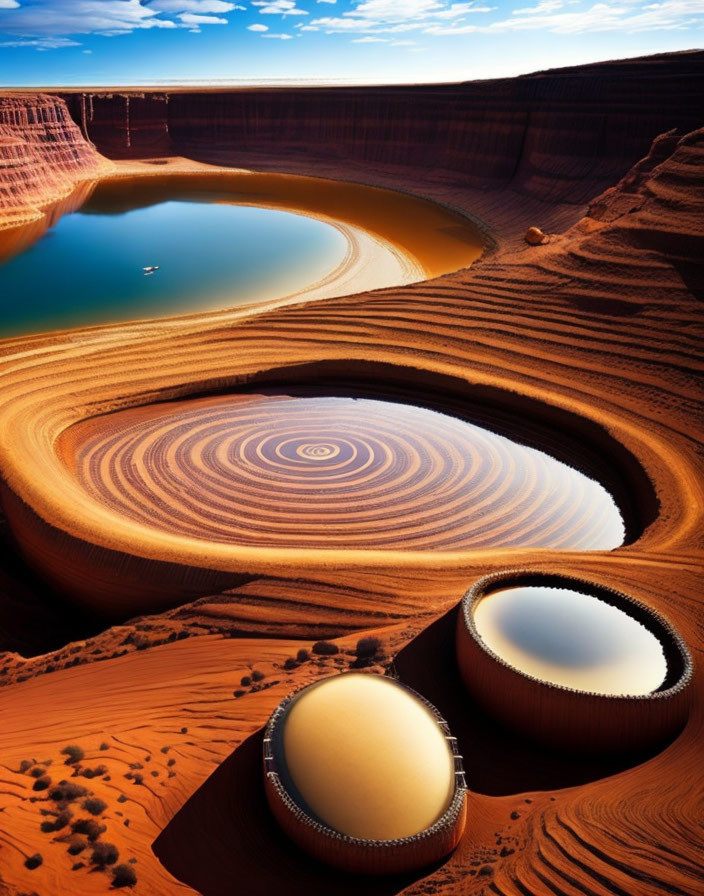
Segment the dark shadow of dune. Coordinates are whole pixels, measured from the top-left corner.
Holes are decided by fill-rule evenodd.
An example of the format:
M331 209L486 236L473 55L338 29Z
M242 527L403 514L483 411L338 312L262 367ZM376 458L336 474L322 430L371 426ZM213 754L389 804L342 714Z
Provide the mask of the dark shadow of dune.
M152 845L155 855L172 875L204 896L232 896L237 893L253 896L267 896L284 891L289 896L328 896L333 893L337 896L393 896L421 877L433 871L432 867L416 874L383 878L371 878L341 873L320 864L295 847L279 829L270 812L264 794L262 768L262 729L241 744L218 768L184 805Z
M395 671L401 680L432 702L448 722L453 733L458 739L469 789L478 793L499 796L538 790L554 790L583 784L612 775L643 762L661 750L664 745L636 754L594 756L555 752L525 740L515 733L506 730L484 713L464 688L455 661L455 631L457 607L422 632L400 652L395 661Z

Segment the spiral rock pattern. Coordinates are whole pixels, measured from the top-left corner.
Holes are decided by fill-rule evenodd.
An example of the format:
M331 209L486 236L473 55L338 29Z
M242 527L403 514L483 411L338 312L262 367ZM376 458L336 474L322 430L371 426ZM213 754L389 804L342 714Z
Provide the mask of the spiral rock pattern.
M383 401L335 397L290 397L279 395L240 395L186 401L119 412L74 427L71 440L76 476L88 492L120 514L162 530L218 542L286 547L453 549L516 546L532 546L574 549L609 549L623 542L623 525L617 508L602 486L545 454L463 421L432 410Z

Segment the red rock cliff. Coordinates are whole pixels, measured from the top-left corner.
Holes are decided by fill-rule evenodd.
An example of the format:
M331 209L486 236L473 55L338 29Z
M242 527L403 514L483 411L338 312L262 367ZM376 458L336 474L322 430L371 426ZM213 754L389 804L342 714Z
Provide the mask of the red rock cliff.
M509 184L523 193L549 201L584 203L617 180L647 152L654 137L675 127L682 134L700 126L704 101L704 52L689 52L556 70L517 78L449 85L386 87L242 89L64 93L73 117L102 152L114 158L175 152L237 165L253 154L276 155L279 160L316 157L352 167L392 166L411 169L428 181L489 188Z
M83 137L68 113L65 102L58 97L41 94L9 94L0 97L0 227L14 224L39 215L39 208L67 195L79 181L104 172L112 166Z

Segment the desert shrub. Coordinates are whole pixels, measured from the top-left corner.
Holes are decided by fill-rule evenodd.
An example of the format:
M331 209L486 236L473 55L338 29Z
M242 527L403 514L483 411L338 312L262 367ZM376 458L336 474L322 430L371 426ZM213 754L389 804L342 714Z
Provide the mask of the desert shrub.
M48 789L51 785L51 779L48 775L43 775L35 780L32 790L37 791L43 791Z
M36 853L26 859L24 864L27 869L33 870L42 865L43 861L43 858L40 853Z
M245 675L246 676L242 676L240 683L243 687L247 687L251 685L253 679L249 676Z
M160 750L162 754L166 754L169 752L170 748L169 744L164 746L162 746Z
M259 682L265 678L265 674L259 670L253 670L251 676L254 682Z
M101 776L107 773L108 770L106 766L101 764L93 768L85 768L81 770L80 775L89 779Z
M38 778L42 776L46 773L46 769L42 766L38 765L32 768L29 773L33 778Z
M239 698L245 695L246 691L242 689L238 689L234 691L233 690L233 695L235 698Z
M133 783L139 785L143 784L143 778L142 774L136 773L133 777Z
M21 761L19 768L19 772L23 774L30 768L34 765L34 761L26 759Z
M127 797L123 794L121 794L117 799L117 800L119 803L123 803L127 801Z
M88 842L84 838L80 837L74 837L71 842L68 849L68 853L71 855L77 855L87 848Z
M104 742L100 744L99 749L99 750L104 751L108 750L109 749L109 745L106 743Z
M128 864L119 864L113 870L113 887L118 888L127 887L131 887L135 885L137 881L137 875L133 868Z
M310 652L304 648L300 648L297 653L296 658L299 663L303 663L310 659Z
M97 865L101 867L108 865L114 865L119 857L119 853L117 847L112 844L102 842L98 842L95 846L91 854L90 859L91 864Z
M295 658L290 657L285 660L284 665L284 669L288 670L292 670L298 667L298 663Z
M89 812L91 815L97 816L103 813L107 808L107 803L98 798L92 797L85 800L82 804L82 808Z
M77 799L86 796L88 792L86 788L73 782L63 780L49 792L49 798L56 802L69 802Z
M180 729L180 733L182 734L186 734L188 733L188 729L187 727L183 727Z
M167 762L167 765L170 767L174 765L175 765L176 760L174 758L170 758Z
M65 809L57 814L53 820L47 820L41 823L41 830L46 833L58 831L66 827L70 822L72 815L71 810Z
M356 647L356 654L359 659L368 659L377 655L381 650L381 641L377 637L368 636L358 640Z
M107 830L106 826L100 824L93 819L80 819L71 825L72 832L76 834L83 834L87 837L89 841L94 842Z
M68 745L61 750L61 754L67 756L65 763L67 765L72 765L82 761L85 755L84 751L80 746L74 745Z
M317 641L312 648L312 652L317 655L324 656L331 656L339 653L339 647L334 643L327 641Z

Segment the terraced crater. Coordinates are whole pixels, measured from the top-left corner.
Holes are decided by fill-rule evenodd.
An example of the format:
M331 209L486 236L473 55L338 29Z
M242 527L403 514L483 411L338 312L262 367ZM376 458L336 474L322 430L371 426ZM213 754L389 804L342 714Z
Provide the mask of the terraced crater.
M235 394L144 406L89 419L62 433L58 451L87 494L118 515L169 533L222 543L296 548L407 548L422 551L522 546L588 550L613 548L624 542L623 520L611 496L600 484L542 452L468 422L428 408L366 398L275 394Z

